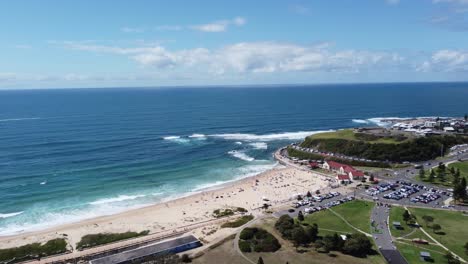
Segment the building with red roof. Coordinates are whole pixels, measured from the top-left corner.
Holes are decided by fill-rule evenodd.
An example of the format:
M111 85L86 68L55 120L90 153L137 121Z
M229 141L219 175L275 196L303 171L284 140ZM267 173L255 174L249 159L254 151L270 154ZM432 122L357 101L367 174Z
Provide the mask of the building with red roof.
M333 161L327 161L321 166L325 169L335 172L340 175L348 175L350 179L356 180L360 180L364 178L365 176L363 172L359 170L358 170L353 167L349 165L340 163Z

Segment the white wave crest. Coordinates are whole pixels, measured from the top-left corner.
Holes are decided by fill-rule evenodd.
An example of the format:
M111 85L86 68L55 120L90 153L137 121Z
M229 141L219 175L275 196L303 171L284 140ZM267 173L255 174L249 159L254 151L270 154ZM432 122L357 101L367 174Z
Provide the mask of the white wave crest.
M234 150L230 151L229 150L228 154L232 155L232 156L245 161L252 161L256 160L254 158L249 156L243 152Z
M244 144L243 143L239 141L238 141L236 142L235 143L235 144L240 145Z
M165 140L166 140L178 143L184 144L190 142L190 140L186 138L182 138L179 136L167 136L162 138Z
M279 166L277 162L274 163L253 165L249 165L238 168L235 173L236 175L233 179L229 180L212 182L210 183L206 183L197 185L192 191L195 192L204 191L212 189L215 189L216 187L220 187L221 185L236 181L242 179L255 176L268 170L272 169L277 166Z
M126 195L119 195L119 196L112 198L106 198L97 200L93 202L88 203L92 205L106 204L111 203L120 202L128 200L132 200L146 196L144 195L132 195L134 196Z
M202 134L193 134L188 137L190 138L199 139L201 140L206 139L206 135Z
M286 140L299 140L303 139L308 136L319 133L333 131L329 130L327 131L306 131L292 132L288 132L273 134L267 134L263 135L251 134L236 133L226 134L215 134L209 136L221 138L228 140L255 141L263 141Z
M41 185L46 185L47 183L47 181L44 181L39 184Z
M248 144L256 149L264 149L262 150L268 149L268 147L267 143L263 142L253 142L255 143L250 143Z
M370 122L369 120L357 119L352 119L352 122L362 124L369 124Z
M23 211L19 212L9 213L0 213L0 219L12 217L19 215L23 213Z
M412 118L389 117L375 117L377 118L372 118L366 119L370 122L382 127L387 127L392 125L392 121L391 123L390 120L407 120Z
M36 117L31 117L29 118L14 118L4 119L0 119L0 122L5 122L18 121L33 120L37 120L42 118Z

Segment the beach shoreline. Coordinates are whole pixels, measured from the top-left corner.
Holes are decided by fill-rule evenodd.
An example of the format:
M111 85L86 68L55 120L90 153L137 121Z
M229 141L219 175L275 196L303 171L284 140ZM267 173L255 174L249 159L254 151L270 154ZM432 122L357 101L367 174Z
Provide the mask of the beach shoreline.
M152 234L173 230L177 231L185 226L205 222L211 219L215 219L212 214L215 209L243 207L253 214L258 215L263 213L261 207L264 202L264 198L268 198L272 207L282 207L292 200L293 195L310 191L319 190L323 191L330 186L325 176L312 172L288 166L283 166L278 158L276 150L274 154L278 164L273 168L256 175L225 183L205 189L189 195L147 206L115 214L93 218L48 228L41 230L0 237L0 248L9 248L37 242L42 243L55 238L65 238L73 248L85 234L106 233L118 233L130 231L139 232L147 230ZM207 237L202 230L199 235L202 239Z

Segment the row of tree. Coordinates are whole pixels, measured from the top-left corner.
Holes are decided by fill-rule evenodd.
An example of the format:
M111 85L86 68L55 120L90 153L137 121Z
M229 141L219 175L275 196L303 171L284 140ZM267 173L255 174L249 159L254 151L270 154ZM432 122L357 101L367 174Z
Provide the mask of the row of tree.
M466 189L467 183L466 177L462 177L461 174L460 169L452 167L448 168L444 163L439 163L436 169L431 169L429 174L426 179L426 174L424 168L421 168L419 172L419 176L421 180L427 181L432 183L437 178L441 182L446 182L446 175L451 175L452 179L453 193L453 197L456 202L460 201L462 202L468 199L468 194Z
M346 254L360 257L364 257L373 252L371 241L363 234L359 233L348 235L344 241L337 233L320 237L317 224L308 225L306 224L301 224L304 219L302 212L300 210L298 217L298 222L296 222L288 215L281 216L275 224L275 228L279 231L284 238L293 242L296 247L308 245L312 243L319 252L339 251Z

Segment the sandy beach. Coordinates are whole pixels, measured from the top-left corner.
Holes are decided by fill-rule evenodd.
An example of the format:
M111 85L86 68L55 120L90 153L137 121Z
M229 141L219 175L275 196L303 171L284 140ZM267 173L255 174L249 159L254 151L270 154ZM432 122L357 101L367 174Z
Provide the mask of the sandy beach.
M108 232L112 233L149 230L151 234L166 232L182 232L186 226L206 222L214 218L213 211L217 209L233 207L243 207L255 215L263 214L263 210L259 208L264 204L263 198L267 198L273 207L278 207L288 204L294 194L303 193L310 191L320 190L323 192L330 188L327 177L311 172L279 165L272 169L256 176L233 182L213 190L208 190L186 197L114 215L106 216L65 225L59 226L45 230L20 234L12 236L0 237L0 248L10 248L36 242L44 242L53 238L66 237L70 245L75 246L82 236L89 234ZM216 224L210 227L205 226L193 232L201 239L212 240L207 236L213 236L216 232L211 231L218 229ZM219 236L223 232L218 232Z

